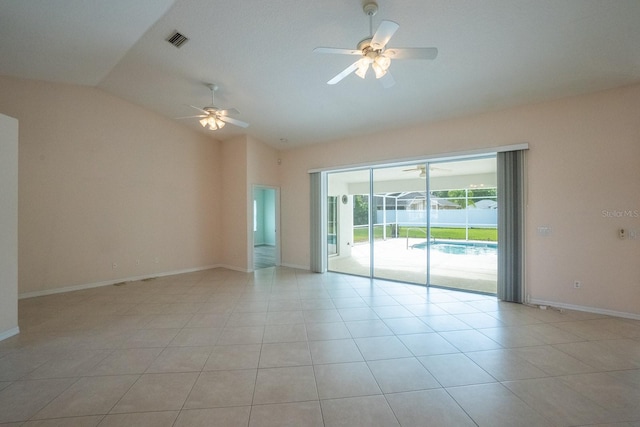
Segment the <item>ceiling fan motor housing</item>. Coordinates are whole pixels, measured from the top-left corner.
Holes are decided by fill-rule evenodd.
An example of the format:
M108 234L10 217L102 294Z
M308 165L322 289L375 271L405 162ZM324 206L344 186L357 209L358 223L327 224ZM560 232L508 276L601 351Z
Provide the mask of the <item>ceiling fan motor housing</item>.
M359 42L356 48L364 53L362 54L366 54L367 52L371 47L371 45L372 37L367 37Z

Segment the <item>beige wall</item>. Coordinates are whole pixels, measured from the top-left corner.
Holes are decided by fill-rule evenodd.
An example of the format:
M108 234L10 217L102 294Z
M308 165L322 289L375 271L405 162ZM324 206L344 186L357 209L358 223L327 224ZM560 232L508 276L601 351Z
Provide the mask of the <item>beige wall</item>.
M225 267L241 271L251 271L253 263L252 229L253 211L252 194L254 185L277 187L279 180L277 160L278 152L271 147L254 138L247 136L241 136L222 143L223 173L223 198L224 202L223 221L223 263Z
M18 121L13 118L0 114L0 341L18 333L18 307L17 303L18 289L18 169Z
M528 165L527 246L527 293L534 302L551 302L603 311L640 315L640 227L640 217L610 218L621 211L640 211L640 85L615 90L414 127L282 152L282 232L283 264L309 268L309 180L307 171L311 169L467 151L525 142L529 142ZM637 234L637 238L618 239L616 230L623 227ZM538 235L537 226L551 227L551 234L545 237ZM573 286L574 280L581 280L583 287L577 291Z
M248 238L247 223L248 219L247 202L248 197L247 190L248 183L247 168L247 153L248 147L246 135L222 142L222 155L223 161L222 165L223 181L223 202L220 208L223 249L222 258L222 265L228 268L241 271L248 271Z
M248 150L247 151L247 161L248 179L249 185L259 185L273 187L279 186L280 175L279 177L280 168L278 164L279 152L273 148L256 139L251 137L247 137Z
M28 294L216 265L248 271L251 264L249 241L252 185L281 186L282 265L305 268L309 267L309 169L427 156L528 142L527 291L533 301L639 315L640 302L640 218L619 213L640 211L640 121L640 85L600 93L419 126L279 152L248 136L221 143L185 128L179 124L93 88L5 78L0 78L0 112L20 119L19 188L19 293ZM552 227L548 237L536 234L537 226ZM618 227L631 232L626 240L617 239ZM582 280L583 288L574 290L573 280Z
M31 294L128 278L201 268L217 264L221 256L219 233L221 218L219 204L222 186L220 143L159 115L92 88L0 77L0 111L19 119L21 124L19 166L19 294Z
M247 169L248 175L247 190L247 222L245 226L247 229L247 236L253 236L253 192L254 186L261 186L279 189L280 172L280 168L278 164L279 152L273 148L256 139L251 137L247 137ZM247 270L253 270L253 239L251 238L247 243ZM276 230L276 234L280 231L280 223L275 223ZM279 206L276 206L276 221L278 222L277 213L279 213ZM276 197L275 203L278 204L280 197ZM276 246L280 241L276 235Z

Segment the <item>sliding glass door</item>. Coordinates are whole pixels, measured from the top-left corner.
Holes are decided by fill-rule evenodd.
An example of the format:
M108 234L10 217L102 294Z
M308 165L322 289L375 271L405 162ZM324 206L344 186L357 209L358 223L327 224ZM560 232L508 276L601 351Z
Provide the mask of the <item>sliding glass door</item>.
M373 277L427 285L427 253L423 250L413 248L416 241L424 241L426 237L427 219L426 203L427 185L425 170L427 164L416 164L372 169L373 187L372 219L374 240L373 241Z
M330 211L328 225L328 269L332 271L397 281L490 293L496 293L497 238L496 159L492 156L443 162L429 162L394 165L326 174Z
M430 224L428 246L430 254L430 285L495 294L497 287L497 193L496 157L491 157L450 162L432 163L429 168L430 198Z
M334 223L327 227L329 234L327 240L332 247L328 247L328 269L332 271L369 277L371 276L370 220L370 169L331 173L327 177L327 195L329 199L333 198L336 202L334 215L332 219ZM341 230L334 234L331 230Z

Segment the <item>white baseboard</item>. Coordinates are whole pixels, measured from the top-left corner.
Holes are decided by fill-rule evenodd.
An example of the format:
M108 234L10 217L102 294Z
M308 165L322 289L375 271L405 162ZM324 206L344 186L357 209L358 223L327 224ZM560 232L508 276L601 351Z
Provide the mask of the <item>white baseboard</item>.
M222 264L217 267L222 268L229 270L245 273L250 273L254 271L252 270L244 269L237 266L233 266L224 264Z
M640 320L640 314L629 313L605 309L594 307L582 306L558 302L542 300L534 298L531 298L528 303L535 305L546 306L565 309L586 312L617 317Z
M68 286L60 288L51 289L22 293L18 294L18 299L23 299L69 292L113 285L119 283L136 281L153 278L169 276L188 273L201 271L218 268L223 268L244 273L252 273L255 271L240 268L236 266L220 264L206 266L188 269L177 270L166 272L115 279L111 280L78 285ZM284 267L309 271L309 267L305 266L290 264L280 264Z
M254 273L256 269L245 269L235 266L228 265L224 264L218 266L216 267L224 268L229 270L241 272L246 273ZM282 264L274 266L277 267L284 267L288 268L304 270L309 271L309 267L307 266L302 266L290 264Z
M305 266L293 264L285 263L283 263L279 264L283 267L285 267L295 269L305 270L309 271L310 269L310 267L309 266Z
M49 295L93 288L112 285L118 283L136 281L152 278L170 276L180 274L195 272L216 268L221 266L214 265L208 266L186 269L150 274L146 275L115 279L111 280L71 286L40 291L28 292L19 294L18 299L22 299Z
M0 341L2 341L6 339L16 335L19 334L19 327L14 327L16 328L13 328L3 332L0 332Z

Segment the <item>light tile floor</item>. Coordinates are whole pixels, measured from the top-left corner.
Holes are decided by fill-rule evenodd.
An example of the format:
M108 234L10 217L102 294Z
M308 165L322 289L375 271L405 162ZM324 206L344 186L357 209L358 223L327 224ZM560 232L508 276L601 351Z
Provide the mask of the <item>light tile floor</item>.
M322 275L286 268L270 268L247 274L219 269L23 300L19 301L20 335L0 342L0 425L7 426L395 426L640 426L640 321L577 312L548 310L500 302L493 297L333 274Z

